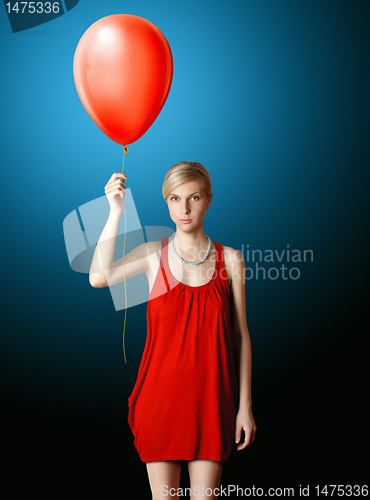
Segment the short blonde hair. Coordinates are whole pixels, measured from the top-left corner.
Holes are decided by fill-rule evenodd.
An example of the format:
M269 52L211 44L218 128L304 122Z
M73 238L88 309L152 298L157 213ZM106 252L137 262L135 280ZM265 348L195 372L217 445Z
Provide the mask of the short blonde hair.
M211 184L211 179L209 174L205 167L199 163L195 162L183 161L172 166L166 174L163 182L162 191L163 198L167 203L167 199L170 193L176 189L179 185L192 180L201 180L208 199L210 197L212 189Z

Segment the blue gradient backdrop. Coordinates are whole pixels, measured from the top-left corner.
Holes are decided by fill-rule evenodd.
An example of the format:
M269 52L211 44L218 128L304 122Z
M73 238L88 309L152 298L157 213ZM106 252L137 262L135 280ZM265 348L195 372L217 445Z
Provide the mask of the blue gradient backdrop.
M122 170L122 147L108 139L85 112L75 89L72 70L74 52L82 34L92 23L109 14L124 13L142 16L158 26L171 45L174 62L173 84L164 108L148 132L129 149L124 168L143 226L173 226L160 191L167 168L184 159L203 163L212 177L213 201L204 223L205 232L214 240L242 251L248 249L312 249L314 261L299 264L300 279L247 280L247 316L253 351L253 382L257 400L259 387L268 387L278 374L290 376L305 362L309 371L323 352L344 344L366 325L364 272L369 269L364 245L370 223L367 208L369 173L369 45L370 15L367 1L292 1L258 0L219 2L204 0L180 2L138 0L121 2L81 0L68 14L39 27L13 34L4 9L0 15L1 91L1 120L2 302L1 365L4 397L10 404L36 412L40 409L68 420L115 417L123 429L126 424L127 398L134 384L146 334L146 304L127 310L126 349L128 364L124 363L122 347L124 311L115 312L108 289L92 289L86 275L73 272L69 267L62 229L63 218L75 208L104 194L104 186L113 172ZM278 262L267 267L281 267Z

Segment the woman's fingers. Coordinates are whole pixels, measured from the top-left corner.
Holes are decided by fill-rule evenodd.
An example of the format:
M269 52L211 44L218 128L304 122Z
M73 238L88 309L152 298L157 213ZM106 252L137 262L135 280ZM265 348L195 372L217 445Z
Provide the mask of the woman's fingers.
M124 183L124 179L119 179L108 183L105 187L105 192L106 194L110 192L115 189L126 189L126 187Z
M112 190L117 189L126 189L126 187L124 183L117 183L119 184L114 184L105 186L104 191L105 189L105 193L111 192Z
M121 178L121 179L114 180L110 181L106 184L106 187L116 186L124 184L124 183L126 179Z
M114 173L113 174L104 188L104 191L110 204L110 208L114 210L122 210L123 201L122 201L126 194L125 192L126 188L125 184L124 184L127 177L124 173Z
M105 194L109 197L110 197L117 194L125 193L125 188L115 188L107 191L105 191Z
M241 450L253 444L255 436L255 430L254 432L253 428L245 429L247 428L243 427L244 433L244 441L238 444L237 449L237 450Z
M108 182L108 183L113 180L114 180L118 177L125 177L123 178L127 179L127 176L125 174L121 173L113 173L111 177Z
M241 450L249 446L250 442L250 434L248 435L245 431L244 434L244 441L238 444L237 449L237 450Z

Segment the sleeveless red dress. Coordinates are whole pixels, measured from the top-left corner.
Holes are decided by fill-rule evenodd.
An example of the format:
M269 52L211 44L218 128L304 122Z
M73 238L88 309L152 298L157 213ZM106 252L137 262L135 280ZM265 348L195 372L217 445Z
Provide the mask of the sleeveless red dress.
M238 404L238 386L236 370L234 344L231 324L229 284L224 263L222 245L215 241L216 259L214 274L208 283L193 287L179 282L171 273L168 262L168 250L169 238L162 238L160 264L149 298L147 309L147 337L135 385L128 401L128 421L135 438L134 443L142 462L203 459L223 461L229 458L235 439L235 421Z

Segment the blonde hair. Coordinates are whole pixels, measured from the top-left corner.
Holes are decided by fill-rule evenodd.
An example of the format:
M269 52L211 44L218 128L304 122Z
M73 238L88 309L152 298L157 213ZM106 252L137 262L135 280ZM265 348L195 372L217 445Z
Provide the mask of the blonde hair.
M212 190L211 183L211 179L209 174L205 167L199 163L195 162L183 161L172 166L167 172L164 179L162 189L162 194L165 201L167 202L167 198L171 192L175 190L179 185L192 180L200 180L202 183L207 196L209 198Z

